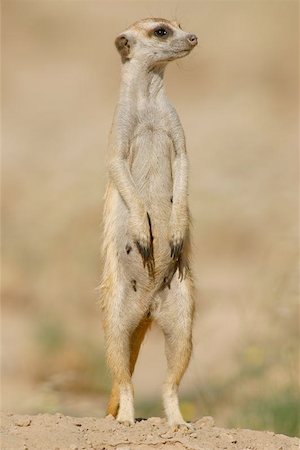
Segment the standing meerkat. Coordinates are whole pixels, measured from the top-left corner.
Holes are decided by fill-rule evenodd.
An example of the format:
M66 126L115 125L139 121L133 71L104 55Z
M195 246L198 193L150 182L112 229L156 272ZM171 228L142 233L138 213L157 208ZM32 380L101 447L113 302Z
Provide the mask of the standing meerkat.
M142 20L134 24L116 38L115 44L122 58L122 75L120 93L111 131L110 146L109 181L105 197L103 250L105 262L101 287L101 302L103 313L108 365L113 375L113 385L108 410L121 423L134 424L133 388L131 378L143 338L152 321L156 321L164 332L167 363L167 374L163 389L163 402L169 424L175 428L186 424L180 412L178 398L178 385L189 363L192 347L192 327L194 307L192 275L189 266L189 213L187 197L188 193L188 164L184 132L176 111L167 99L164 89L163 79L166 66L169 62L188 55L197 44L197 36L182 30L177 22L153 18Z

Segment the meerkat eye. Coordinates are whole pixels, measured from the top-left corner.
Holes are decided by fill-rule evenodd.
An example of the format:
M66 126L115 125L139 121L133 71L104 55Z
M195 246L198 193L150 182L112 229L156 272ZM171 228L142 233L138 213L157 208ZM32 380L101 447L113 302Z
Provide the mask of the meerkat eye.
M160 27L154 30L154 34L158 37L166 37L169 33L167 29L163 27Z

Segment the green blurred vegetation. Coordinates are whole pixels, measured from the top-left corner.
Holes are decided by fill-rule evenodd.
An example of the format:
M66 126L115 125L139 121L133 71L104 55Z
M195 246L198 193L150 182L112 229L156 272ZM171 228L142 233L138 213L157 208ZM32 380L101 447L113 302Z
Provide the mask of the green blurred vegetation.
M110 384L110 379L103 351L93 340L66 333L63 321L56 317L49 318L38 320L36 326L35 340L36 350L35 355L36 359L34 376L37 382L49 382L53 389L73 392L77 394L91 393L108 395Z
M276 392L271 396L262 396L252 399L244 405L242 404L233 414L231 419L227 422L228 426L235 427L256 429L257 430L272 430L276 433L285 434L291 436L300 436L300 392L295 390L285 390L280 392Z
M192 395L181 395L181 409L186 420L191 421L205 415L210 415L214 417L218 425L236 428L246 428L258 430L272 430L277 433L285 434L291 436L300 436L300 392L297 387L298 369L297 359L298 355L298 333L292 334L288 331L290 338L288 348L283 351L285 342L278 344L276 348L266 341L263 345L252 343L244 346L239 353L239 370L234 377L228 377L225 381L215 380L204 385L200 383L192 389ZM162 415L162 401L158 398L152 401L142 401L137 404L137 410L141 417L153 415ZM284 383L278 381L271 383L267 381L276 378L287 371L289 377Z
M270 396L261 395L246 402L241 398L238 404L233 404L229 415L222 423L222 426L233 428L244 428L256 430L271 430L277 433L284 434L293 437L300 436L300 395L299 391L284 390L286 391L275 392ZM192 421L204 415L219 415L222 411L222 404L215 400L210 401L206 395L206 400L204 404L192 398L186 398L179 403L186 421ZM153 401L144 401L137 403L137 417L162 416L163 410L160 398Z

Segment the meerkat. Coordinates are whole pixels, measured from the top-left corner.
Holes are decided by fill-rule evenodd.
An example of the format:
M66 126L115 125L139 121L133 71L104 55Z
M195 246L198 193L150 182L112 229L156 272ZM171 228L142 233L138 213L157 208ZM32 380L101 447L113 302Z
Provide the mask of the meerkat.
M192 348L192 327L194 307L192 274L189 265L190 245L188 195L188 163L184 131L176 111L166 97L163 80L166 66L169 62L188 55L197 44L197 35L183 31L177 22L163 19L151 18L136 22L116 38L115 45L121 56L122 66L120 94L113 121L110 138L109 180L105 196L103 253L105 262L100 289L107 357L113 380L112 390L107 411L120 422L129 425L134 423L133 387L131 379L141 344L146 332L154 320L164 332L167 363L167 373L163 388L163 400L165 412L170 425L175 428L186 425L179 408L178 387L189 362Z

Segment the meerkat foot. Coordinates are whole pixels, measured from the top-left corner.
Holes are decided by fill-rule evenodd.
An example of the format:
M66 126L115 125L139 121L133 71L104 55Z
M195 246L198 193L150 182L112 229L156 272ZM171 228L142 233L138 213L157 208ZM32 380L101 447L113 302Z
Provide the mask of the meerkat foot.
M129 413L128 415L128 411L124 411L120 413L119 413L117 417L117 421L121 424L128 426L130 426L134 424L134 418L133 414Z
M117 418L117 421L121 424L125 426L129 427L133 425L134 425L134 419L133 421L129 420L122 420Z
M133 390L131 385L124 385L120 387L120 404L117 419L118 422L129 426L134 424L134 418L133 395Z

